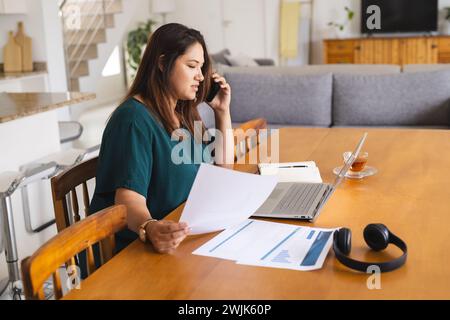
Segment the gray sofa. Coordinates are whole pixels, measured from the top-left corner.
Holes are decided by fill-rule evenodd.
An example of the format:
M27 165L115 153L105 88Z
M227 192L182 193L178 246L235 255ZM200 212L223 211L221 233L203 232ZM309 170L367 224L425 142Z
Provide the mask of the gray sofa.
M450 69L449 65L417 66L405 66L402 71L399 66L389 65L313 65L298 67L238 67L224 68L222 72L232 88L231 115L235 125L259 117L266 118L270 128L293 126L318 126L322 127L341 126L400 126L434 128L450 128ZM208 127L214 126L214 117L208 107L200 106L200 112Z

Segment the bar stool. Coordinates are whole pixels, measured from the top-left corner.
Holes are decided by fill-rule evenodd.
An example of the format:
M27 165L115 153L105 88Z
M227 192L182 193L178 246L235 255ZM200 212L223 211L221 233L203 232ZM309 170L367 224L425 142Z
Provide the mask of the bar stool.
M0 281L0 295L6 291L11 284L11 295L14 300L21 299L22 289L18 261L17 245L16 240L14 225L13 213L11 201L11 197L16 190L31 183L54 175L58 165L54 162L45 164L30 168L22 172L7 172L0 174L0 212L2 219L2 224L4 227L4 244L5 254L8 270L8 278Z
M83 131L83 126L77 121L60 121L58 122L60 137L60 143L62 144L68 142L73 141L79 138L81 135Z
M34 161L30 164L21 167L20 170L26 169L28 166L38 164L43 164L51 162L56 162L59 170L64 170L71 167L76 165L81 162L92 158L98 156L100 147L100 145L96 145L86 149L79 149L73 148L60 151L49 155Z
M69 149L58 152L37 160L31 164L32 165L44 165L48 163L55 162L57 165L55 175L60 172L99 155L100 144L87 149ZM33 227L31 223L31 215L29 205L28 187L25 184L21 189L22 205L24 216L25 228L28 233L37 233L42 231L55 223L55 218L36 227ZM30 164L20 168L20 170L26 170L30 166Z

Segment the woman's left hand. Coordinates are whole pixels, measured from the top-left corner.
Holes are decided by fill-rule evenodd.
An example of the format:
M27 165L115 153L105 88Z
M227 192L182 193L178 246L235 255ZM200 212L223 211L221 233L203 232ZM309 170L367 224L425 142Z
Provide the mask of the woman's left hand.
M230 85L226 82L225 78L219 75L219 74L215 72L211 75L214 81L220 84L220 89L212 101L207 103L214 111L220 113L229 112L230 103L231 99L231 89Z

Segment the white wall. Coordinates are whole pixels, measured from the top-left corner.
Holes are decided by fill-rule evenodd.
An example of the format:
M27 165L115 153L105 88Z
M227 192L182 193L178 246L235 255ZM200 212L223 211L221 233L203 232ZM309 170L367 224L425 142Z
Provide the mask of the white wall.
M279 10L279 0L192 0L188 1L182 0L176 0L176 11L167 15L167 22L178 22L199 30L204 36L209 52L212 53L219 51L226 47L230 49L233 54L243 53L253 57L269 57L278 60L278 32ZM157 19L162 20L159 16L152 15Z
M222 31L222 25L221 0L192 0L188 1L180 0L176 0L176 11L167 15L166 22L177 22L199 30L204 36L209 51L214 52L223 49L224 39L224 35ZM151 14L154 20L162 21L160 15Z
M279 24L279 14L280 8L279 6L280 0L265 0L265 18L264 28L266 35L266 46L264 57L268 57L274 59L277 65L279 61Z
M265 1L257 0L226 0L222 2L223 4L223 20L227 22L224 29L225 37L224 47L228 48L235 54L241 52L253 57L263 57L266 49L265 41L266 31L264 26L265 20Z
M67 91L66 71L65 66L65 60L63 42L62 22L59 16L59 10L58 1L52 1L40 0L41 4L42 26L44 34L44 41L42 45L44 48L46 56L47 68L49 76L49 83L50 91L59 92Z

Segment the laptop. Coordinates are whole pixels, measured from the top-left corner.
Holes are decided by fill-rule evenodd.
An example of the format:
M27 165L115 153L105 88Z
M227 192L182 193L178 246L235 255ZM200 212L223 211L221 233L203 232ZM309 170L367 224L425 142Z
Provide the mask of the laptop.
M334 191L344 179L345 175L357 157L367 136L365 132L354 151L344 164L333 184L323 183L280 182L276 186L268 198L256 211L252 216L256 217L287 218L305 220L312 222L316 220L325 204Z

